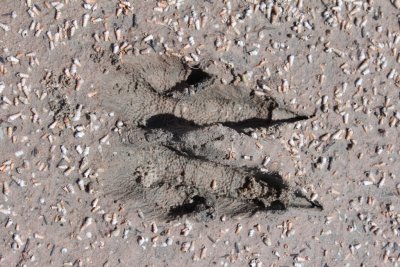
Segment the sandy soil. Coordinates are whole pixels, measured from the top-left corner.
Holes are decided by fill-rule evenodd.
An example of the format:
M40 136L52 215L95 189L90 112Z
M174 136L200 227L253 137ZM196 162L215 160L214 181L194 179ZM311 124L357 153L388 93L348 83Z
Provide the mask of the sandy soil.
M400 37L399 27L400 1L371 1L340 0L310 1L294 0L200 1L178 0L119 1L113 0L16 1L2 0L0 8L0 266L341 266L398 266L400 261L399 164Z

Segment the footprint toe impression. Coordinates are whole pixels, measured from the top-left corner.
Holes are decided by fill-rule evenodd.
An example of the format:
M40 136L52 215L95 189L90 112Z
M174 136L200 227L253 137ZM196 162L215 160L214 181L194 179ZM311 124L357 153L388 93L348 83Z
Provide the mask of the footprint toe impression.
M295 169L289 153L278 139L255 139L244 133L245 128L267 127L275 123L294 122L308 117L297 115L280 106L272 99L263 99L251 96L235 86L218 84L216 77L198 68L192 69L173 57L152 57L133 57L120 66L112 73L113 77L107 90L103 90L101 96L103 107L115 111L117 116L127 123L127 127L121 135L120 144L113 146L110 152L106 153L103 160L108 165L103 174L106 194L118 199L131 202L132 207L139 208L149 216L173 218L187 214L194 214L203 218L214 218L218 212L232 214L251 211L287 208L292 190L289 184Z

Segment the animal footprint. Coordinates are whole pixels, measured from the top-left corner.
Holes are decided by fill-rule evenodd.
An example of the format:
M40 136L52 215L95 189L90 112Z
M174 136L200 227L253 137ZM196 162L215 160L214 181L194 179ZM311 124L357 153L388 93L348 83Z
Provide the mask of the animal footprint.
M201 70L192 70L172 57L151 57L133 57L114 71L111 83L101 94L102 104L107 108L116 112L128 125L121 135L120 144L113 147L111 152L106 154L104 160L108 165L104 174L107 194L131 203L135 208L140 208L149 215L173 218L186 214L193 214L205 218L213 218L220 212L233 214L243 212L273 209L284 209L300 199L289 183L295 171L290 155L278 139L257 140L243 132L248 127L265 127L307 119L307 116L300 116L278 105L274 99L252 96L244 90L234 86L221 84L216 77ZM306 202L309 207L316 206L315 202ZM153 66L146 70L145 66ZM161 73L158 77L153 73Z

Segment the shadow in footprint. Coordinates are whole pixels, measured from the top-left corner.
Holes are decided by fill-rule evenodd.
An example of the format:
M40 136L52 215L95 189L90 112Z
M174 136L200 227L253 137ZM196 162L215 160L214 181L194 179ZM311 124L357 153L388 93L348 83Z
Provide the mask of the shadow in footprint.
M191 71L186 80L183 80L179 82L172 87L168 90L163 93L166 95L170 95L174 93L175 92L180 92L182 93L184 89L190 87L194 87L198 89L202 89L202 87L206 87L201 85L203 84L207 84L213 77L213 76L205 72L197 66L191 68Z
M211 218L213 217L212 214L213 208L215 204L210 200L205 197L200 196L196 195L187 201L187 202L175 207L171 207L170 211L169 211L167 216L170 218L175 218L194 213L197 213L207 211L208 216Z
M311 117L309 116L297 116L292 118L280 120L265 119L255 118L245 120L238 122L226 122L220 123L225 126L233 129L239 132L243 133L243 130L247 128L264 128L275 127L283 124L296 122L309 119Z
M180 118L172 114L160 114L153 116L146 121L146 126L142 128L150 130L157 129L161 129L165 130L174 134L182 134L189 131L199 129L202 127L192 121L184 119L185 118Z
M199 125L192 121L182 118L180 118L172 114L165 113L152 116L146 121L146 125L143 129L163 129L175 134L181 134L193 130L195 130L210 126L213 124ZM263 119L261 118L254 118L236 122L226 121L228 122L221 122L222 125L233 129L240 132L247 128L258 128L265 127L265 128L278 126L282 124L288 123L292 123L304 120L310 119L314 115L310 116L300 115L292 118L280 120L273 120L270 118Z

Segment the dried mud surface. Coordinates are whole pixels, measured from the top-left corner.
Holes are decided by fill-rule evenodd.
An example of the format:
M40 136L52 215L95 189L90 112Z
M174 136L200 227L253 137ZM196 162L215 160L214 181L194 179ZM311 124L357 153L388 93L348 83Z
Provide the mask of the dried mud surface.
M299 0L193 1L186 0L132 1L107 0L20 1L2 0L0 8L0 266L359 266L398 266L400 261L399 239L400 227L399 134L400 106L399 1L303 1Z

